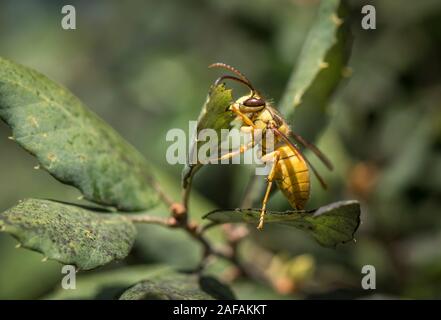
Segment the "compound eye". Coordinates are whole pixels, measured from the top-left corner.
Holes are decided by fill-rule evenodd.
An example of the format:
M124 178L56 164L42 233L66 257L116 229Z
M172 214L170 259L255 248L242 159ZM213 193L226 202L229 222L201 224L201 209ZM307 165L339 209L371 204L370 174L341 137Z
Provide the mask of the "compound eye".
M259 98L251 97L243 102L243 106L244 105L248 107L260 107L265 105L265 101L263 99Z

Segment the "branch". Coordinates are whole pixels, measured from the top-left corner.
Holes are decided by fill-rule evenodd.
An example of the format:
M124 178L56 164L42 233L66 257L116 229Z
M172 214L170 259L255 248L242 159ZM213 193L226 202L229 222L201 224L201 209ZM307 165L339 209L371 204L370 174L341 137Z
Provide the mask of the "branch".
M228 261L237 267L241 274L249 277L253 276L246 270L248 269L239 262L236 252L233 248L224 248L222 249L214 248L210 241L203 235L204 228L200 228L196 223L188 223L187 219L182 220L183 211L178 211L183 209L182 203L181 205L176 203L171 206L172 216L168 218L159 217L146 214L126 214L124 216L134 223L143 223L160 225L171 228L180 228L186 231L190 236L201 244L203 248L203 257L200 264L197 269L199 271L204 268L208 259L212 256L214 256ZM175 215L181 218L180 219L176 219Z
M188 211L188 206L190 195L191 190L192 186L193 175L192 175L188 177L188 181L187 184L183 190L182 201L183 207L187 209L185 210Z
M248 235L248 230L243 226L237 227L231 226L232 230L226 232L227 236L227 246L221 249L214 247L208 239L204 236L204 232L210 227L214 225L210 224L201 226L194 222L189 222L188 215L188 208L190 195L192 184L192 176L190 176L187 185L183 190L182 199L182 203L173 202L161 189L159 185L154 182L154 187L160 196L164 203L168 205L171 213L170 217L166 218L154 216L148 214L128 215L124 215L134 223L143 223L160 225L171 228L179 228L184 230L194 239L200 243L203 248L203 257L196 271L200 272L204 269L210 257L217 257L226 260L235 266L241 275L267 282L263 274L254 271L252 266L246 265L241 262L238 256L237 247L241 239Z
M170 207L173 205L174 201L165 193L155 179L151 183L153 188L154 188L157 193L162 201L169 207Z
M131 222L138 223L143 223L156 224L170 227L175 226L176 222L175 220L170 218L166 218L148 215L149 214L138 214L140 215L134 214L125 214L127 215L123 215L131 221Z

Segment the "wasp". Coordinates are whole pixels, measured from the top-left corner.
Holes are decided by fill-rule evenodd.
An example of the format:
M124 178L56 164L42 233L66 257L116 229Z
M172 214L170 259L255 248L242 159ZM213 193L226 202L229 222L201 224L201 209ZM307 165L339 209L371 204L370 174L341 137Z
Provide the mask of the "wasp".
M314 145L308 142L301 136L293 132L287 122L271 103L266 100L254 87L248 78L235 68L224 63L213 63L208 68L224 68L235 75L222 75L215 82L215 86L226 80L231 80L241 83L249 89L250 93L239 98L229 105L228 109L236 115L241 121L241 131L251 133L253 138L249 143L242 145L236 150L223 155L220 159L228 159L253 148L258 145L261 149L260 159L264 163L269 163L271 168L267 177L267 185L261 208L258 229L263 229L267 203L274 182L287 199L292 207L297 210L303 210L310 196L310 169L325 190L327 187L323 179L296 145L290 139L291 137L305 148L309 148L324 164L328 169L333 170L333 166L327 157ZM268 146L265 139L254 139L254 133L260 129L264 138L269 133L273 134L273 146Z

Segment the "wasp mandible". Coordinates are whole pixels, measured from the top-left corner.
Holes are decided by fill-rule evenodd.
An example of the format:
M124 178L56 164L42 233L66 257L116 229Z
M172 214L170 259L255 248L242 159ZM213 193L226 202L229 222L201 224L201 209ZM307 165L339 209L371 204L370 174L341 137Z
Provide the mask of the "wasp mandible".
M223 75L216 80L215 86L225 80L231 80L241 83L250 89L250 93L237 99L229 106L229 110L242 120L241 131L251 133L253 138L248 144L241 145L239 149L223 155L220 159L229 159L259 145L261 149L261 160L265 163L271 163L271 169L267 178L267 188L263 199L258 228L259 230L263 229L266 208L273 182L277 185L294 209L302 210L310 196L310 170L314 173L323 188L327 187L323 179L300 150L288 137L292 137L297 142L312 151L325 165L328 169L333 170L333 166L326 156L314 145L308 142L299 135L294 133L279 112L256 90L247 77L235 68L224 63L213 63L208 68L225 68L235 75ZM261 130L263 136L270 131L274 137L273 148L269 149L263 139L254 139L255 130Z

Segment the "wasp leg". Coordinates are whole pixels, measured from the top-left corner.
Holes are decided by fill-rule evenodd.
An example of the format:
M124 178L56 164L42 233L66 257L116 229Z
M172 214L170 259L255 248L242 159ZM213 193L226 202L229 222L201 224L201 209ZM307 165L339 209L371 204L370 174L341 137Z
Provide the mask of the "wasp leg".
M254 126L243 126L239 129L244 133L246 133L251 135L251 142L254 146L256 144L255 137L255 128L252 127Z
M255 129L255 125L251 119L246 115L239 110L239 108L236 103L235 103L231 105L231 111L241 118L243 122L247 125L253 127L251 128Z
M275 174L278 161L279 161L280 155L279 151L275 151L273 152L268 154L263 157L262 156L262 161L266 162L269 161L273 162L273 164L270 172L267 178L268 183L264 198L262 204L262 205L259 222L257 229L262 230L263 228L264 221L264 217L266 212L266 207L272 186Z
M261 139L259 136L256 140L254 137L254 131L253 127L249 126L242 126L241 129L244 133L251 133L253 134L253 138L251 142L247 143L246 145L242 145L236 150L228 153L218 158L213 159L212 161L216 161L227 160L247 151L248 150L253 148Z
M238 155L247 151L248 150L253 148L254 146L254 141L252 141L245 145L241 145L238 150L233 151L221 156L221 157L211 160L213 161L220 161L232 158Z
M235 103L231 105L231 111L241 118L244 123L248 126L250 127L251 134L253 145L254 143L255 136L254 131L256 128L255 124L254 123L248 116L241 112L237 104L238 103Z

